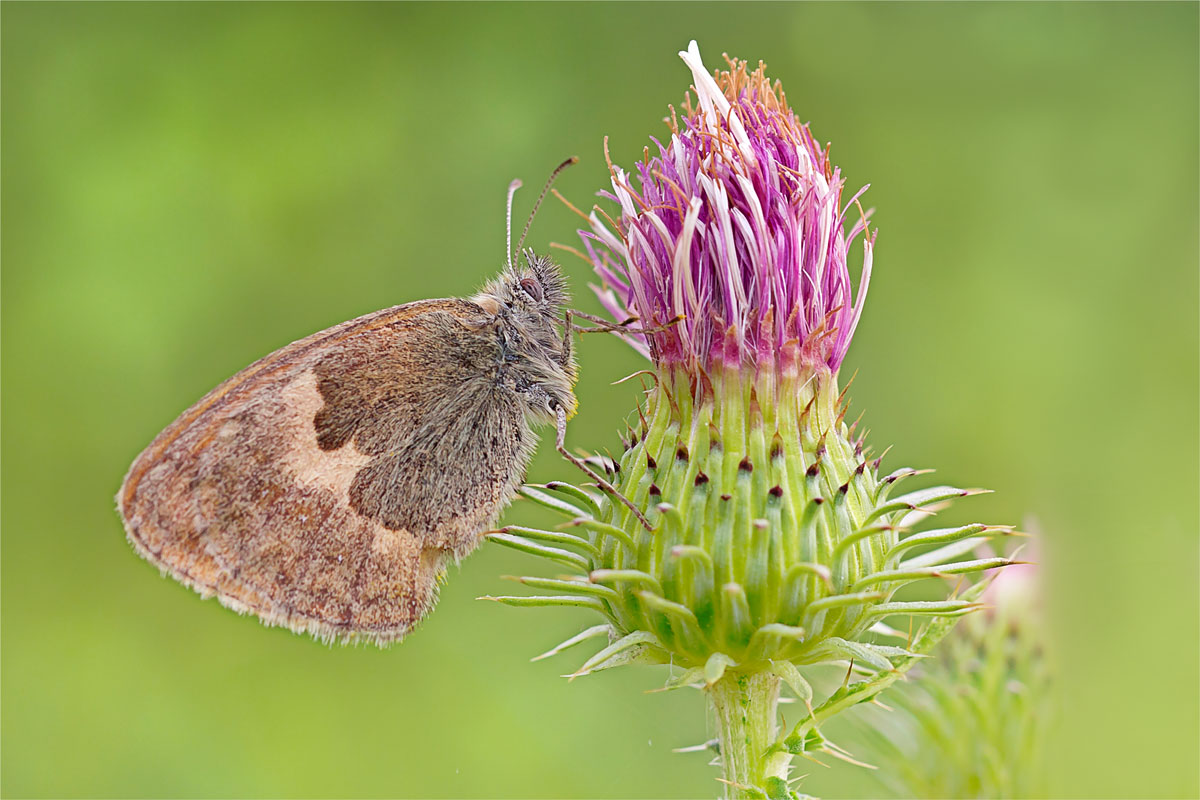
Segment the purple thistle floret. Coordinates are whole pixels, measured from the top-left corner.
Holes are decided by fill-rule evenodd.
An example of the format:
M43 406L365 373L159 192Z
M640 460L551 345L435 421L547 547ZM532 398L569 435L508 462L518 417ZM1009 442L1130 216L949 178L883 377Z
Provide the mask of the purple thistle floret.
M862 310L870 275L874 238L862 209L848 235L843 228L846 214L867 186L842 206L840 172L789 108L778 84L770 85L761 65L748 75L745 63L727 59L731 69L711 75L704 67L695 41L681 56L692 72L699 106L686 99L682 121L671 115L672 136L666 144L654 140L658 153L652 157L649 148L635 170L638 189L627 172L610 164L613 192L600 195L620 205L620 215L615 221L598 209L589 216L590 230L581 231L588 255L604 284L594 290L617 321L635 317L649 328L682 319L656 334L629 336L632 344L661 367L678 365L696 374L715 366L796 368L824 364L835 372L843 361ZM861 277L855 298L847 264L848 245L865 232Z

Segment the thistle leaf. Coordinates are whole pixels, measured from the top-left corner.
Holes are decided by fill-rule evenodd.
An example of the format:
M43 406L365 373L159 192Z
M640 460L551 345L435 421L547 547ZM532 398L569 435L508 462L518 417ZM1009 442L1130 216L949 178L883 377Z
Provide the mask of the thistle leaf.
M641 601L651 608L677 620L686 626L693 635L699 636L701 632L698 620L692 610L686 606L666 599L649 591L640 591L635 593Z
M878 635L886 636L899 639L908 640L911 634L903 632L889 626L882 622L876 622L870 626L869 631Z
M945 544L967 538L976 536L989 530L987 526L979 524L973 524L961 527L936 529L925 531L908 536L890 549L885 556L885 561L889 562L901 553L913 547L919 546Z
M909 508L919 508L961 497L990 493L990 490L976 489L965 489L948 486L936 486L914 491L896 498L891 502L905 502Z
M582 505L594 516L598 517L602 515L601 505L593 494L575 485L557 481L553 481L537 488L565 495Z
M876 504L884 502L895 485L907 478L929 473L933 471L928 469L916 469L909 467L902 467L885 476L880 478L877 491L874 499Z
M599 521L589 517L580 517L572 521L570 525L581 526L601 536L611 536L619 541L630 550L636 551L636 543L629 533L619 527Z
M727 668L733 666L737 665L735 661L726 655L718 652L711 655L706 662L703 668L703 674L706 685L711 686L722 678Z
M659 689L651 690L656 692L677 690L678 689L704 685L704 667L695 667L674 675L670 677L664 686Z
M861 527L860 528L842 539L833 550L833 558L837 559L841 557L853 546L864 539L893 530L892 525L878 524Z
M851 593L828 596L810 603L805 610L805 618L808 619L814 616L819 612L837 608L858 605L870 604L884 596L883 592L855 592Z
M701 547L684 545L677 545L670 550L669 555L673 558L681 560L691 560L697 562L711 573L713 568L713 561L711 555Z
M870 646L862 643L848 641L839 637L828 637L815 649L814 654L831 655L836 658L865 662L881 671L890 671L893 667L890 660Z
M804 702L811 712L812 706L813 690L810 684L803 677L798 669L791 661L771 661L769 671L781 678L797 698Z
M944 577L979 572L1010 565L1016 562L1003 558L992 558L946 564L935 567L923 567L912 569L887 570L871 574L858 581L852 588L860 591L868 586L883 583L904 583L932 577Z
M988 537L972 537L952 542L942 547L929 552L918 555L900 562L896 568L904 570L936 566L973 552L977 546L987 541Z
M966 490L948 486L938 486L919 490L900 496L878 506L864 521L863 525L867 526L888 514L900 511L921 509L956 498L970 495L978 492L974 490Z
M663 663L662 652L657 639L652 633L645 631L635 631L610 644L592 656L574 673L565 677L572 679L615 667L633 663ZM658 649L659 655L653 653Z
M560 549L537 544L520 537L503 534L490 534L485 537L490 541L516 550L558 562L566 565L585 573L589 570L590 562L586 558L575 553Z
M864 647L877 654L888 659L905 658L926 658L930 656L914 652L905 648L887 645L883 645L870 643L859 643Z
M801 562L790 567L786 576L786 583L790 585L792 581L796 580L804 575L810 574L818 576L829 590L833 591L832 574L830 568L824 565L810 562Z
M500 530L498 534L516 534L528 540L547 542L553 544L579 548L581 550L592 556L599 556L599 550L593 543L582 537L567 533L520 526L507 526Z
M609 624L600 624L589 628L569 638L547 651L531 659L531 661L539 661L556 655L587 640L601 636L611 637L616 630Z
M607 613L602 601L594 597L563 595L554 596L481 596L475 599L493 601L515 607L579 607L588 608L603 613Z
M591 571L588 577L591 582L606 585L623 582L639 587L660 596L664 593L658 580L647 573L636 570L615 570L603 569Z
M599 585L580 579L555 579L535 577L516 577L512 579L532 588L569 593L573 592L586 595L590 595L613 601L620 600L617 592L606 586Z
M748 652L757 654L763 651L769 641L781 639L790 639L798 642L803 640L806 632L803 628L776 623L772 623L763 626L756 630L752 636L748 648Z
M569 517L581 517L588 516L588 512L573 504L552 496L530 485L523 485L517 490L519 495L547 508Z
M980 604L964 600L947 600L943 601L922 601L881 603L870 608L867 613L873 617L881 617L891 615L943 616L954 617L969 613L979 608Z

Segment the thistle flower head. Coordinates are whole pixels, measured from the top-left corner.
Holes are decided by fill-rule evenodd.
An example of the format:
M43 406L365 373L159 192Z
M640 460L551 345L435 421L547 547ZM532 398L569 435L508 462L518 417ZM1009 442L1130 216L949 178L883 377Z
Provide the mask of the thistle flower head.
M951 499L975 492L943 486L894 495L897 483L919 472L905 468L883 476L862 439L846 423L836 374L862 310L874 239L866 235L861 283L855 297L846 262L847 240L867 231L864 214L845 235L841 176L788 107L780 87L736 60L714 77L705 70L694 42L681 56L692 72L697 103L687 102L682 122L671 116L671 140L637 166L636 191L627 172L613 167L611 199L621 208L616 221L597 208L583 237L605 284L600 294L618 320L633 315L650 330L637 341L656 362L658 377L628 433L620 459L598 459L610 482L601 493L556 482L544 490L528 489L525 495L571 515L583 539L523 529L518 541L509 530L493 539L580 567L584 580L555 587L580 593L611 619L613 636L662 660L693 668L723 664L750 673L784 660L798 665L846 658L887 670L897 649L869 640L873 625L896 613L956 617L977 607L963 599L918 604L893 600L898 587L917 579L982 572L1007 563L1005 559L956 560L998 530L980 524L911 534L914 523ZM583 547L580 557L532 546L530 539Z
M656 380L633 417L620 457L593 460L607 476L588 487L555 482L522 490L525 497L570 517L565 531L510 527L489 538L573 569L567 577L519 579L527 586L560 594L493 598L514 605L567 605L595 609L606 621L556 647L552 654L596 635L609 641L574 674L580 675L628 663L668 663L684 670L671 685L706 685L723 720L721 745L729 776L751 796L788 796L785 765L793 753L839 753L816 728L822 720L883 690L949 630L955 618L977 609L978 591L927 601L906 600L897 590L913 581L981 573L1010 563L1005 558L962 559L984 540L1008 530L978 524L919 531L914 526L949 501L975 492L941 485L897 495L898 482L920 473L907 467L885 474L845 414L837 374L863 308L875 240L861 211L846 232L847 203L842 203L843 178L762 71L730 59L728 70L709 75L694 44L681 55L692 72L696 99L668 119L672 135L630 173L611 167L616 218L597 208L581 236L601 280L600 300L619 322L635 316L642 330L626 334L656 364ZM754 685L776 690L782 679L811 711L789 736L775 738L772 721L753 742L738 735L742 687ZM870 679L846 685L818 706L799 668L827 662L849 663ZM899 646L887 621L900 615L933 618ZM861 278L854 291L847 263L848 245L863 235ZM734 749L753 753L757 774L742 773Z
M612 192L605 195L620 206L616 221L592 212L584 243L604 285L597 290L602 303L618 320L636 316L650 327L683 318L664 331L636 338L635 346L662 366L682 364L696 372L714 363L736 367L767 362L783 368L799 362L823 363L835 372L845 356L860 315L870 275L874 240L860 207L848 235L845 231L846 215L866 187L842 204L843 178L809 130L790 109L780 85L768 82L762 63L751 73L744 61L728 59L728 70L708 73L695 42L681 56L692 72L696 98L686 97L681 120L672 108L670 139L636 165L633 175L611 164ZM863 259L858 292L853 291L847 261L849 243L864 233Z

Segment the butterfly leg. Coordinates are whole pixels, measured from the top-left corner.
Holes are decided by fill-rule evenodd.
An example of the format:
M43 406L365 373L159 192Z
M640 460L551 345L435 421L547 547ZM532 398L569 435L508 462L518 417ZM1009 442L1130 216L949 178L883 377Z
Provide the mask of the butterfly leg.
M631 324L638 321L638 317L630 317L617 324L601 317L577 311L568 311L568 326L580 333L603 332L634 333L648 334L664 331L683 320L683 316L678 316L664 324L649 328L629 328ZM571 315L587 320L598 326L591 328L572 324L570 320Z
M630 509L640 522L648 531L652 531L652 527L644 515L635 505L610 483L595 472L581 459L568 451L565 444L566 424L566 410L558 404L555 408L556 418L556 449L565 458L594 480L602 490L614 496Z
M572 334L577 327L573 322L572 317L575 312L569 309L565 311L564 324L564 334L560 356L558 361L561 365L565 365L569 363L571 359L573 346L572 339Z

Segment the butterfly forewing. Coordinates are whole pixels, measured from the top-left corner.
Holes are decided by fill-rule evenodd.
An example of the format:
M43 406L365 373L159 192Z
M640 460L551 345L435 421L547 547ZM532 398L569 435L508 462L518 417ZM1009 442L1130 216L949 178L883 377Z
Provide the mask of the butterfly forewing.
M360 637L382 643L402 637L434 604L438 576L449 559L464 556L513 495L533 443L518 397L496 379L505 357L500 339L477 334L493 320L480 306L465 300L430 300L376 312L298 341L260 360L217 387L160 434L132 465L118 498L129 537L140 553L177 579L239 611L252 611L266 622L336 640Z

